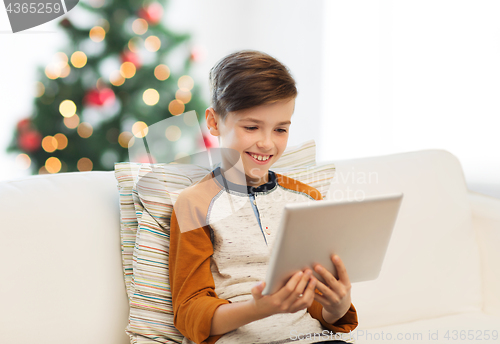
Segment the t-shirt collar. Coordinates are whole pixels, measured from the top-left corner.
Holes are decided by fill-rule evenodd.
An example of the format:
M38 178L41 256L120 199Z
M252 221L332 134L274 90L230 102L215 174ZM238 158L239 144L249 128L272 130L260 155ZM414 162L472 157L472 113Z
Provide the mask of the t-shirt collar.
M233 183L225 178L221 173L220 166L212 171L214 177L220 185L227 189L241 193L251 195L249 194L254 194L258 192L266 192L272 189L276 186L276 176L274 172L270 170L268 172L268 182L264 184L260 185L256 187L255 186L243 185Z

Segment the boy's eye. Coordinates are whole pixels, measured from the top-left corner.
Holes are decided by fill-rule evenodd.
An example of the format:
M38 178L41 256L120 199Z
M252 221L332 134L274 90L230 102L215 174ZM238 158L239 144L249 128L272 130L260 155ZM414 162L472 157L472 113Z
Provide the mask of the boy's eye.
M259 129L256 127L245 127L245 129L251 131ZM285 133L288 131L285 129L279 128L281 129L275 129L279 132L281 133Z

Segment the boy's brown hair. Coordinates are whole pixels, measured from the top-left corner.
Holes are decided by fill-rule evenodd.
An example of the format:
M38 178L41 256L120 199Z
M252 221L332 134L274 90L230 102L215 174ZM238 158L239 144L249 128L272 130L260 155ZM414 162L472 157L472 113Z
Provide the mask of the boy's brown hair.
M293 79L288 68L271 56L262 52L251 50L243 50L228 55L220 60L210 71L209 79L210 83L212 106L224 122L227 112L237 111L296 97L298 93Z

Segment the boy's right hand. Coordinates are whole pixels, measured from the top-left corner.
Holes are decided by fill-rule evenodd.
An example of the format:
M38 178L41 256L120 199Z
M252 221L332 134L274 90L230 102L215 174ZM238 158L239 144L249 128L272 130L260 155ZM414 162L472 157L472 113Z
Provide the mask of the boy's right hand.
M265 282L262 282L251 289L253 299L253 303L256 310L260 317L265 317L279 313L293 313L311 306L314 300L315 288L317 280L312 274L311 269L306 269L304 272L300 271L293 275L284 287L273 294L269 295L261 295L265 287Z

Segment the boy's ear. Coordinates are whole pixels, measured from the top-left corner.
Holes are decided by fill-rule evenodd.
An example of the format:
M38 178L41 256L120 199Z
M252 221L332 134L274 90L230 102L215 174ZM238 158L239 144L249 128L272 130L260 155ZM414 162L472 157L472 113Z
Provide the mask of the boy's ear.
M218 124L220 120L219 116L212 107L208 108L207 107L205 114L207 127L210 133L214 136L219 136L219 128Z

